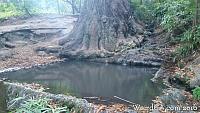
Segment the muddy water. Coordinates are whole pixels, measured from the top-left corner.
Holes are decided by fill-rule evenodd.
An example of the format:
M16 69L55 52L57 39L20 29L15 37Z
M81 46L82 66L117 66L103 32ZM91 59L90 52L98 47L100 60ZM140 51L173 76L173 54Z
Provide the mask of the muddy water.
M157 70L157 69L153 68L137 67L133 67L114 65L110 65L96 63L92 63L76 61L67 61L63 63L54 64L47 66L29 69L26 69L13 72L9 72L0 74L0 77L5 77L12 81L24 82L29 83L39 83L44 85L49 88L51 88L46 91L57 94L67 94L74 95L78 97L100 97L99 101L104 102L112 102L116 101L121 102L122 100L115 98L116 96L129 101L140 104L145 105L149 105L152 99L161 94L162 90L162 86L159 84L152 83L150 79L151 79ZM91 100L91 98L87 100Z

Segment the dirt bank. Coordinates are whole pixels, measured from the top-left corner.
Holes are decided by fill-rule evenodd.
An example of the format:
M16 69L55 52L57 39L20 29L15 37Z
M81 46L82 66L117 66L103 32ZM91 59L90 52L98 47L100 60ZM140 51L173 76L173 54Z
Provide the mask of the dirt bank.
M48 16L37 16L29 18L13 18L6 20L0 24L0 38L1 36L0 43L0 70L4 70L10 68L18 68L29 67L37 65L46 64L53 62L61 61L62 60L54 55L53 55L45 53L46 52L37 51L39 47L40 48L46 47L49 48L55 48L53 49L59 48L58 44L58 40L65 36L70 32L73 27L74 23L75 20L76 22L76 18L69 16L62 16L50 15Z

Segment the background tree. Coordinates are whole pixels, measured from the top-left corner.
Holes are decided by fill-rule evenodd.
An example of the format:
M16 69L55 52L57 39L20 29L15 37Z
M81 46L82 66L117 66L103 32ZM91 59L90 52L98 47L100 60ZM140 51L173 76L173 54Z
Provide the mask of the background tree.
M72 10L72 14L79 13L80 13L81 6L82 2L81 0L64 0L65 2L71 5Z
M60 5L59 0L55 1L57 2L57 5L58 13L61 14Z

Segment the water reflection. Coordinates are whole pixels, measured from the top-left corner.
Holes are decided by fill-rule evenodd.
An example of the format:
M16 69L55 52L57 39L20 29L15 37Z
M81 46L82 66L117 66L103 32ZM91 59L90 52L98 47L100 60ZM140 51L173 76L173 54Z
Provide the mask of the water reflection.
M97 96L106 97L111 98L109 97L117 96L139 104L147 105L147 104L151 103L151 100L161 93L162 89L160 85L152 83L150 80L152 78L152 74L157 70L151 68L147 68L131 67L115 65L109 65L94 63L71 61L69 62L55 64L48 66L40 68L34 68L26 70L21 70L19 71L0 74L1 77L6 77L12 80L16 80L22 82L29 82L27 83L35 82L43 84L49 87L51 89L48 91L55 93L62 93L67 94L69 93L81 97L92 97Z

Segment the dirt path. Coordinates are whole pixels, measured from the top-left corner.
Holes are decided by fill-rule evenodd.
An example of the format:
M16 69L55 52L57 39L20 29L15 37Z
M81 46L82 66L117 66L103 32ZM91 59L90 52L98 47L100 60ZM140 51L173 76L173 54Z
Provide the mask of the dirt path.
M64 36L68 35L69 33L72 29L74 25L74 21L76 21L76 18L68 16L60 17L62 16L36 16L38 17L34 17L23 20L10 21L8 20L0 24L0 37L1 41L7 44L13 45L15 47L4 47L0 49L0 70L4 70L10 68L14 68L19 67L17 68L30 67L36 65L49 63L58 61L62 60L54 56L39 52L38 54L35 50L40 47L59 47L58 44L58 40Z

